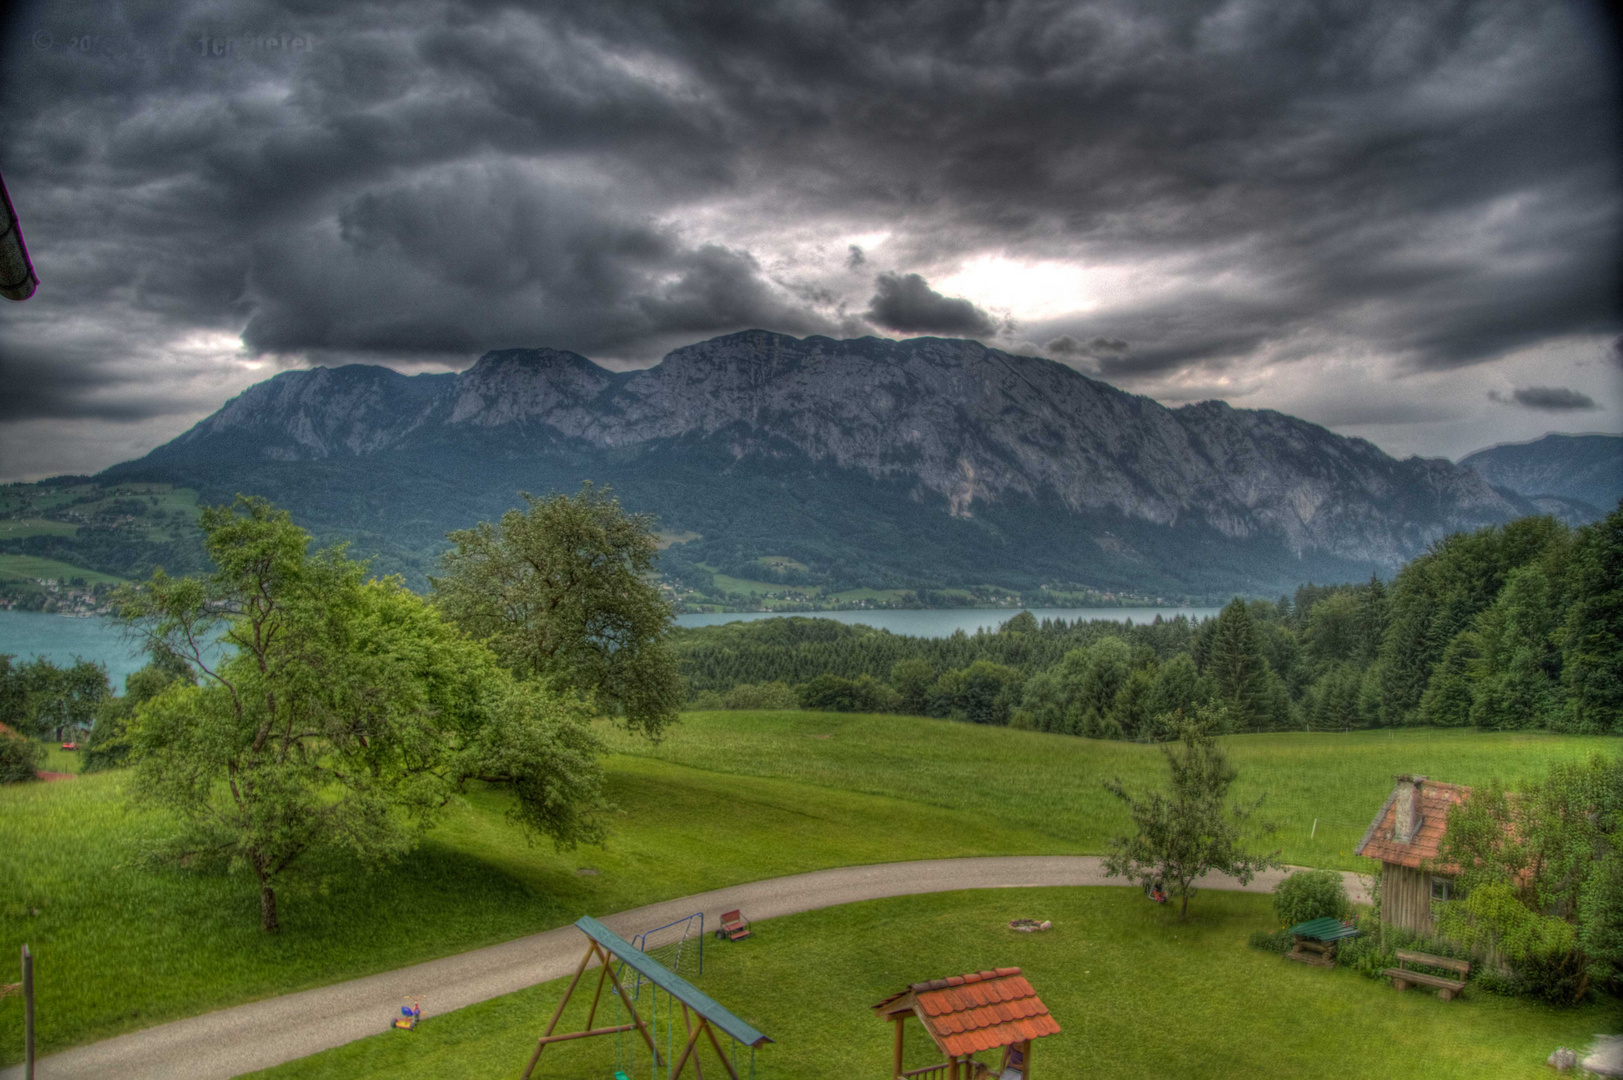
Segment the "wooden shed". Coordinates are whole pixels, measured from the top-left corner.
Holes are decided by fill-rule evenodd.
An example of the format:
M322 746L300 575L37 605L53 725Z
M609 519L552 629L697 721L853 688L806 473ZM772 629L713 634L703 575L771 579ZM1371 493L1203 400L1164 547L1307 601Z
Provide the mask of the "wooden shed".
M1059 1026L1018 967L1008 967L914 984L872 1007L876 1016L895 1024L892 1080L1030 1080L1032 1041L1061 1032ZM904 1025L909 1016L916 1017L947 1060L910 1071L903 1071ZM1000 1052L995 1069L973 1056L986 1051Z
M1449 900L1457 867L1436 864L1450 808L1470 796L1470 787L1433 781L1423 776L1402 775L1357 847L1354 853L1381 861L1381 916L1384 923L1427 935L1433 933L1432 902Z

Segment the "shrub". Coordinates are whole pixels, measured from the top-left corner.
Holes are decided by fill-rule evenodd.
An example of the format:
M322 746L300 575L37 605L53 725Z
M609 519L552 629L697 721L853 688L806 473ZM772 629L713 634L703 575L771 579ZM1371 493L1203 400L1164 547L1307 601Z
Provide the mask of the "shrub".
M1341 876L1338 872L1327 870L1297 871L1284 879L1276 888L1273 902L1276 913L1286 927L1319 918L1332 917L1345 920L1351 916L1352 911Z
M757 684L740 684L727 691L722 700L722 707L727 709L752 710L776 710L795 709L799 707L799 700L796 692L779 680Z
M715 690L701 690L686 704L685 709L696 711L703 711L718 710L724 707L722 695Z
M1252 933L1249 939L1249 945L1254 948L1282 955L1290 951L1293 947L1293 938L1286 927L1271 931L1260 930Z
M1590 986L1587 959L1578 947L1576 927L1560 918L1530 911L1510 883L1496 882L1474 888L1465 898L1452 904L1438 916L1440 927L1469 946L1492 948L1504 957L1513 973L1496 990L1562 1005L1575 1004L1587 995Z
M895 690L866 673L853 680L825 673L796 688L799 706L804 709L850 712L872 712L893 711L900 700Z
M1382 926L1375 915L1366 915L1357 922L1362 932L1361 937L1346 939L1339 943L1336 959L1337 965L1352 969L1369 978L1380 979L1385 968L1397 966L1396 950L1404 949L1473 962L1471 977L1474 983L1480 973L1470 950L1456 942L1441 938L1430 938L1393 926ZM1438 971L1434 973L1452 976L1452 972Z
M0 733L0 784L36 779L38 767L45 755L44 746L32 740L16 734Z

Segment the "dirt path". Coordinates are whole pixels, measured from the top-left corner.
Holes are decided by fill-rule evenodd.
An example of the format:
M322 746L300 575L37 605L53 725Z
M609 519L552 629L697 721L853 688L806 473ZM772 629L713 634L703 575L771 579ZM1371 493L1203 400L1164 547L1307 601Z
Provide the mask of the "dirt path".
M386 1029L404 997L422 996L427 1014L436 1015L571 974L583 948L580 932L567 927L355 980L233 1007L64 1051L38 1062L36 1080L221 1080L319 1052ZM981 888L1120 885L1122 880L1105 878L1098 856L1013 856L921 861L838 868L749 883L651 905L602 918L609 927L626 936L702 910L712 924L720 913L739 907L752 919L764 919L877 898ZM1220 876L1201 882L1206 888L1270 892L1285 874L1271 871L1246 886ZM1345 873L1348 894L1357 902L1368 902L1368 893L1355 874ZM0 1080L22 1080L19 1067L0 1072Z

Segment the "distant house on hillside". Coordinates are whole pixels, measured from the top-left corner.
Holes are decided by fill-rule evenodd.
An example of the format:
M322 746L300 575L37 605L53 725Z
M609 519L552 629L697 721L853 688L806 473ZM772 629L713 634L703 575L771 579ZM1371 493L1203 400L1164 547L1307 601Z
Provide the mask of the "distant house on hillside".
M1471 794L1471 787L1428 780L1425 776L1396 776L1397 784L1358 845L1354 853L1381 861L1381 916L1384 923L1427 935L1433 933L1431 902L1449 900L1457 867L1436 865L1450 807L1464 801Z

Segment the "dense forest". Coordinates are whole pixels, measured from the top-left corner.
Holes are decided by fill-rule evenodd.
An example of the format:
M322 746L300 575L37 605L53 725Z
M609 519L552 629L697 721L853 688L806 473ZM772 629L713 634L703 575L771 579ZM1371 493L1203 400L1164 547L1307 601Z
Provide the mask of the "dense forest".
M1226 731L1337 730L1386 726L1427 725L1623 734L1623 507L1622 503L1606 519L1575 530L1544 516L1441 539L1388 582L1302 587L1276 601L1234 599L1216 618L1132 623L1040 621L1023 611L995 631L937 639L908 637L814 618L789 618L674 631L673 640L694 708L815 708L851 711L899 711L1103 738L1167 738L1178 716L1203 716Z

